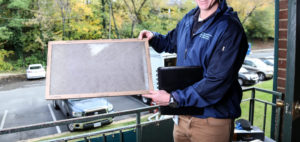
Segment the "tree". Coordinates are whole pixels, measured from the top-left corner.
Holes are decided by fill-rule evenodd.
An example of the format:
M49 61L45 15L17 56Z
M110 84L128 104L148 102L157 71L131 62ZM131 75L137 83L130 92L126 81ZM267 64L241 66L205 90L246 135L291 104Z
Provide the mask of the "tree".
M237 0L239 1L233 0L228 0L228 3L237 11L242 22L243 25L251 15L257 10L264 10L271 4L275 2L272 0Z
M245 28L247 32L247 36L251 39L266 39L274 36L274 24L270 23L272 20L271 16L272 18L271 12L261 11L263 10L258 10L252 13L254 14L250 17L248 23L250 24L246 24Z
M139 25L142 21L140 16L141 11L147 0L143 0L139 2L139 0L131 0L131 3L128 3L127 0L123 0L124 3L128 10L129 14L129 16L132 22L131 27L131 37L133 37L134 28L137 22Z
M274 7L274 1L272 0L238 0L240 1L232 0L228 0L229 4L237 11L240 19L245 29L247 36L251 39L265 39L274 37Z
M56 0L58 7L59 5L62 21L62 38L64 41L65 37L65 32L66 20L68 20L68 24L69 24L69 20L71 12L70 1L71 0Z

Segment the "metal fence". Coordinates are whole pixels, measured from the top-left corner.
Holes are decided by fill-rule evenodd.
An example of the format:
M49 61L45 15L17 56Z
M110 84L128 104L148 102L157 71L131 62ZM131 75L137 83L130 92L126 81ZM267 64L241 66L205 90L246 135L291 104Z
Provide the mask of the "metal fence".
M242 100L242 102L250 101L249 102L249 117L248 119L251 124L252 125L253 125L254 119L254 114L255 116L254 110L255 106L255 102L263 103L264 105L263 125L263 131L265 132L266 121L267 109L267 105L273 106L272 107L272 108L276 108L271 110L276 110L276 112L272 112L272 117L275 117L275 123L271 123L271 134L273 133L275 137L272 139L275 139L277 142L279 138L279 130L281 118L280 113L281 115L281 110L283 106L283 99L282 101L283 94L279 92L273 91L271 91L254 87L252 87L250 88L243 89L243 92L251 91L251 97L247 99ZM274 97L276 97L276 102L268 102L264 100L257 99L256 96L256 91L266 93L267 95L271 95Z
M19 132L32 130L51 127L65 125L72 123L78 123L96 120L105 118L110 117L114 117L132 114L136 114L136 124L124 127L117 128L113 129L105 130L97 132L68 137L51 140L49 141L66 141L74 139L82 138L87 139L87 138L95 135L99 135L111 132L116 132L116 131L120 132L120 138L122 135L123 130L130 129L135 129L135 135L138 142L142 141L141 124L141 112L152 111L159 108L158 106L151 106L137 109L111 113L107 114L101 114L92 116L88 116L79 118L75 118L55 121L36 124L30 125L4 129L0 130L0 135ZM241 102L249 101L249 120L252 126L254 119L254 114L255 102L259 102L265 104L264 111L263 130L265 130L266 121L267 105L271 105L271 106L276 108L276 112L272 112L272 114L276 115L276 123L270 125L275 131L270 132L275 134L275 140L277 141L279 137L280 116L282 104L282 93L273 91L270 91L258 88L253 87L249 88L243 89L243 92L251 91L251 98L246 99ZM257 91L263 92L276 97L277 99L277 103L269 102L263 100L257 99L255 95ZM143 123L143 125L159 123L162 120L157 120L155 121ZM103 137L103 138L105 142L105 137ZM120 142L122 140L121 137Z
M140 141L141 125L141 112L152 111L159 108L157 107L159 106L149 106L151 107L146 107L132 110L128 110L120 112L116 112L107 114L102 114L90 116L61 120L49 122L40 123L31 125L17 127L9 128L4 129L0 130L0 135L12 133L27 131L32 130L45 128L57 126L66 125L72 123L79 123L96 120L105 118L114 117L132 114L136 114L136 125L132 126L128 126L128 128L131 127L136 127L136 138L139 142ZM85 134L88 136L90 136L90 134ZM107 130L108 133L111 130ZM103 131L103 133L106 133L106 131Z

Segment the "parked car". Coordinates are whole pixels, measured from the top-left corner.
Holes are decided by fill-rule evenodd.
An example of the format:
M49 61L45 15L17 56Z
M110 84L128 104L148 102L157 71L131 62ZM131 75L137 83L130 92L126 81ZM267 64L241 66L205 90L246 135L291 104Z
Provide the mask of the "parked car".
M53 100L53 107L58 110L59 108L63 114L68 118L74 118L93 115L104 114L113 112L113 106L107 99L103 98L90 98L86 99L71 99L57 100ZM70 132L76 130L81 129L92 128L99 127L105 124L109 124L113 122L113 118L111 116L110 118L106 118L98 120L85 122L81 123L73 123L66 125Z
M258 74L259 78L259 80L263 80L268 79L273 77L273 67L266 64L262 61L261 60L256 58L252 58L246 57L245 61L244 62L243 67L250 71L256 72Z
M257 83L258 83L259 79L257 74L255 72L251 72L246 69L243 67L241 67L240 71L239 69L238 77L238 81L241 86L246 85L253 85Z
M45 70L41 64L30 64L27 69L26 71L26 75L27 79L33 79L44 78L46 77L46 73Z
M261 60L266 64L270 66L274 66L274 59L264 58L260 58L260 60Z

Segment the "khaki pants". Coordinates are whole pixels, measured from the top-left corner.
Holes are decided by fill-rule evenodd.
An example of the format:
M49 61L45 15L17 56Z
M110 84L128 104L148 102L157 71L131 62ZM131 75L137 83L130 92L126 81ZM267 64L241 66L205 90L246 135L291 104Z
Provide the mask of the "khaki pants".
M233 131L232 126L233 122L232 119L224 119L208 118L204 119L188 116L179 116L179 123L178 125L174 124L174 129L173 134L174 138L174 142L226 142L230 141L232 136L231 134Z

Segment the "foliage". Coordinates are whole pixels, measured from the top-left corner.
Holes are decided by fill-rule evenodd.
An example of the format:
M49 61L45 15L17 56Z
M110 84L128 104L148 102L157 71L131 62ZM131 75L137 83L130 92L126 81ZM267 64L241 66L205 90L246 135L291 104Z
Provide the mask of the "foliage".
M237 0L228 0L228 3L233 7L236 12L237 10L240 19L245 29L248 38L253 39L262 39L264 40L270 38L274 38L274 25L275 21L274 19L275 5L274 0Z
M267 12L262 10L258 10L253 13L253 16L250 17L248 22L245 26L246 32L247 32L247 36L252 39L266 39L269 37L274 37L274 23L270 23L270 21L273 21L272 18L271 12Z
M7 51L3 49L0 49L0 71L11 71L13 68L11 64L6 62L5 63L5 58L6 58L13 54L13 51Z
M9 29L6 27L0 27L0 41L5 41L9 39L9 38L12 34L11 30L10 32Z
M48 41L59 40L80 40L103 39L110 38L114 39L121 38L136 38L141 30L146 29L164 34L175 28L179 20L190 10L196 7L195 0L185 0L180 3L176 3L170 4L169 1L153 0L0 0L1 13L0 20L0 49L7 51L14 51L3 62L9 61L14 67L13 69L24 67L31 62L37 62L46 63ZM228 0L228 3L237 11L246 31L248 37L264 39L273 37L274 31L274 4L273 0L242 0L238 1L234 0Z
M41 54L32 54L32 55L27 57L23 60L24 59L18 59L15 63L14 61L14 66L17 70L20 69L25 68L23 67L28 67L29 64L39 64L46 65L46 62L42 60L41 59L40 61L41 57L40 58Z
M18 8L24 9L28 9L30 4L30 0L12 0L14 1L10 1L10 2L7 7L7 8L12 9L20 9Z

